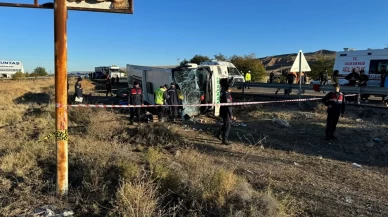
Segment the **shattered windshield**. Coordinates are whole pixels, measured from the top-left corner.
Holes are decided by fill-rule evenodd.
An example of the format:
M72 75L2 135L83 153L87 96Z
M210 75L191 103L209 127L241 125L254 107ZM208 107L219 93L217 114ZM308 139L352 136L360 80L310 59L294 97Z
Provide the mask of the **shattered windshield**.
M190 104L199 104L201 101L201 96L205 94L205 92L207 81L206 72L202 69L185 69L180 71L175 71L174 76L175 81L180 88L184 97L182 103L183 105ZM199 107L185 107L184 114L193 115L199 113Z
M228 75L231 76L237 76L235 75L241 76L241 74L238 70L237 68L228 67Z

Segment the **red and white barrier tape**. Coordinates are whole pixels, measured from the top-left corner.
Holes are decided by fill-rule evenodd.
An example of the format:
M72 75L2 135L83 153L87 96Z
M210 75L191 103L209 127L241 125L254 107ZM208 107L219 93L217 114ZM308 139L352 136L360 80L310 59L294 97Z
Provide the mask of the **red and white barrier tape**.
M176 105L112 105L90 104L82 104L66 105L56 104L56 107L78 107L99 108L135 108L139 107L141 108L162 107L169 107L173 106L178 107L184 106L182 107L192 107L213 106L228 106L249 105L266 104L273 103L294 102L306 101L310 101L321 100L321 98L310 98L306 99L300 99L282 100L272 101L250 102L242 102L230 103L208 104L198 104Z
M208 104L197 104L175 105L112 105L90 104L80 104L66 105L56 104L57 109L58 108L69 107L77 107L98 108L138 108L138 107L142 108L163 107L193 107L214 106L229 106L250 105L265 104L274 103L293 102L314 101L323 99L321 98L308 98L306 99L299 99L281 100L271 101L249 102L242 102L230 103ZM346 97L359 95L357 94L347 94L349 95L343 95Z

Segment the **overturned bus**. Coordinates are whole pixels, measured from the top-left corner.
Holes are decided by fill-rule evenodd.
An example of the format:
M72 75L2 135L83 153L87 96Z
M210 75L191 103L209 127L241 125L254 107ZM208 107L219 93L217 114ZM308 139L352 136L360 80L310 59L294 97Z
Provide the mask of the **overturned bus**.
M154 94L156 89L166 84L169 85L174 81L181 90L184 98L182 102L184 109L183 113L191 116L210 111L214 112L214 116L219 116L219 111L220 107L214 105L220 103L220 98L221 84L222 80L228 81L228 67L221 65L199 65L190 63L185 66L173 68L166 68L132 65L128 64L126 67L128 78L128 86L131 88L134 81L138 81L143 90L143 99L145 103L154 104ZM190 105L193 104L214 104L211 106L203 107L189 107L184 105Z

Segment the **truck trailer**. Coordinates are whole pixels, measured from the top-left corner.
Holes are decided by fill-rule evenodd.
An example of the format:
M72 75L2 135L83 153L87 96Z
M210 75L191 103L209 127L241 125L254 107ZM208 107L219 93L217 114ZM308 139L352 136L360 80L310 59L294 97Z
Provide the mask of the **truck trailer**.
M132 88L133 81L138 81L143 90L143 99L145 103L154 104L154 93L157 88L166 84L169 86L172 82L177 84L181 90L184 97L183 101L184 113L192 116L209 110L213 111L215 116L219 116L219 112L220 106L199 107L190 107L184 106L190 104L220 104L221 79L228 80L228 67L225 65L210 65L202 64L198 65L193 63L190 63L183 67L169 68L163 68L143 66L133 65L128 64L126 67L129 88Z
M107 75L111 76L109 77L114 77L118 76L119 78L124 77L124 73L122 73L120 72L120 68L116 66L98 66L100 67L95 67L96 78L106 78Z

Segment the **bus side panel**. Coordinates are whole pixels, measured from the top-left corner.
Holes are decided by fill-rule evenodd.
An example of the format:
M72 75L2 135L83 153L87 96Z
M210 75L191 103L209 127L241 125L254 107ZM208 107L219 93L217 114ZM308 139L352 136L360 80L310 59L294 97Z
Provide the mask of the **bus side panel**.
M148 102L152 104L156 103L154 99L155 95L154 94L156 89L157 89L165 84L169 85L171 83L170 74L168 70L151 70L147 71L147 78L146 83L142 86L144 86L143 93L148 95ZM146 87L151 87L151 90L150 88Z

